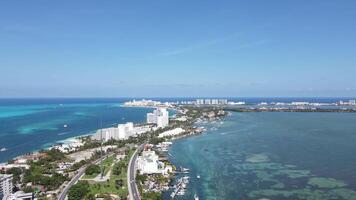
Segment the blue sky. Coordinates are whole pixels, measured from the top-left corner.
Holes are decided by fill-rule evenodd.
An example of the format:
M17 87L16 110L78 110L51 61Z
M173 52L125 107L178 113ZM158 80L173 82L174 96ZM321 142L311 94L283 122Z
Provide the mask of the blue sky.
M257 1L212 1L208 0L196 1L189 0L111 1L74 1L70 0L54 1L43 0L29 1L0 1L0 97L125 97L228 96L236 97L259 96L290 96L297 97L320 96L356 96L356 1L310 0L287 1L283 0Z

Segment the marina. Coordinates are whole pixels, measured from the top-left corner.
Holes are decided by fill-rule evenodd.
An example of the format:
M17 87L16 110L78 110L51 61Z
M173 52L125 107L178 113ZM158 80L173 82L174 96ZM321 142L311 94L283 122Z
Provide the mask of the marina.
M173 191L170 196L173 200L176 196L184 196L186 193L187 186L189 183L190 177L188 176L184 176L178 179L176 184L172 187L173 189Z

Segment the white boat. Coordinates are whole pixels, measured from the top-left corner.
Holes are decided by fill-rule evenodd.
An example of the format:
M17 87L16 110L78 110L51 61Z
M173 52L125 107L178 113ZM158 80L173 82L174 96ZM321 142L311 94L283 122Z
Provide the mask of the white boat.
M66 128L69 126L66 124L65 123L63 127Z
M200 175L197 175L197 179L200 179Z
M1 152L7 151L8 150L4 147L5 148L1 148L0 151Z
M194 200L199 200L199 198L197 194L194 195Z
M182 189L176 194L180 196L181 196L185 195L185 191L186 190Z

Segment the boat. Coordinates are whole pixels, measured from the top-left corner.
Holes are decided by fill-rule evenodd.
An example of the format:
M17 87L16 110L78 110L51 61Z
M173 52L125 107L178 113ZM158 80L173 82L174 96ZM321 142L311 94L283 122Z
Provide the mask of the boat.
M0 149L0 152L3 152L8 150L4 147Z
M189 169L188 168L180 167L180 170L183 172L189 172Z
M200 179L200 175L197 175L197 179Z
M215 127L213 127L209 130L214 131L219 130Z
M185 195L185 191L186 193L185 189L182 189L178 191L177 194L178 196L182 196Z
M199 198L197 194L194 194L194 200L199 200Z
M66 124L64 124L63 127L66 128L69 126Z

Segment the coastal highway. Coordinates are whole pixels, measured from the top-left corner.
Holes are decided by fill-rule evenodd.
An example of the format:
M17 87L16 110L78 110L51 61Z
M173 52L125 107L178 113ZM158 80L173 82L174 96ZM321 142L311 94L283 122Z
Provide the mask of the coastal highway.
M82 167L78 170L78 172L70 181L65 187L62 191L58 197L58 200L65 200L68 192L71 187L76 183L85 172L87 165L86 165ZM93 162L95 164L101 163L99 162L106 157L112 156L115 153L110 153L112 154L106 155Z
M140 200L141 198L137 188L135 177L136 170L135 166L139 151L140 152L141 152L145 144L142 144L137 148L131 157L129 163L127 175L128 184L129 198L131 200Z
M65 187L63 190L60 194L58 198L58 200L65 200L68 192L70 188L74 185L85 172L86 167L81 167L78 171L78 172L70 181Z

